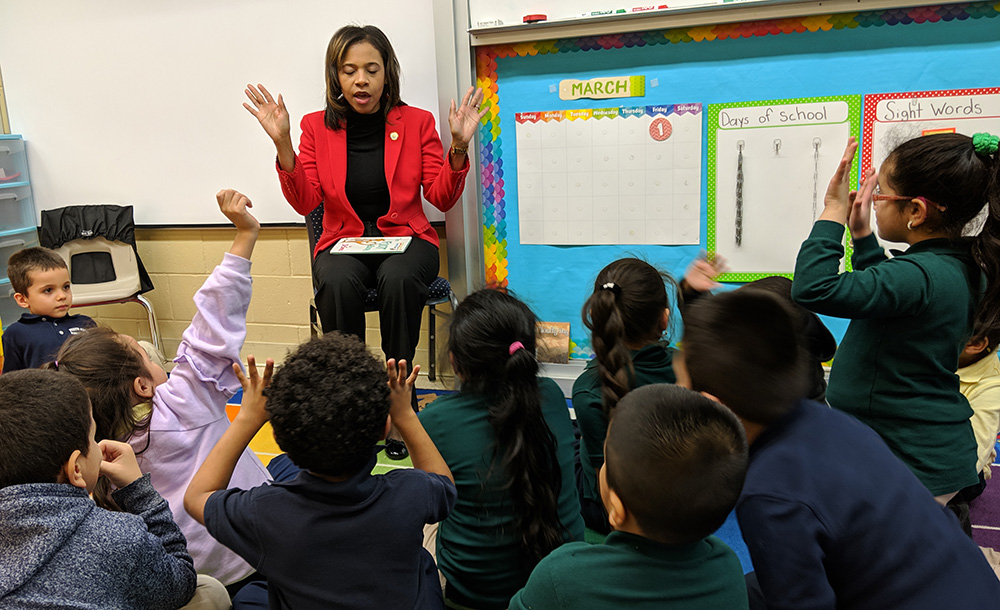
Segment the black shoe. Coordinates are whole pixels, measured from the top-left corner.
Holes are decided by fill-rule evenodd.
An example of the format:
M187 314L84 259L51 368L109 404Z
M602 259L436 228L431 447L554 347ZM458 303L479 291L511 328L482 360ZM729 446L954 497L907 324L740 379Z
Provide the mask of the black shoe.
M400 440L390 439L386 439L385 444L385 453L388 458L392 460L401 460L406 459L409 455L407 448L404 442Z

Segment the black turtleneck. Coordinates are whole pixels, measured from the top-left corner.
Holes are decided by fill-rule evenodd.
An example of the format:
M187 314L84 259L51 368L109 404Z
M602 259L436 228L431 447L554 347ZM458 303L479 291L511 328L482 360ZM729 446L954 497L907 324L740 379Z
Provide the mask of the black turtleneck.
M369 114L360 114L349 109L347 115L347 174L345 189L348 200L361 220L366 223L373 223L380 217L388 213L390 202L390 195L386 180L384 167L385 149L385 120L381 112Z

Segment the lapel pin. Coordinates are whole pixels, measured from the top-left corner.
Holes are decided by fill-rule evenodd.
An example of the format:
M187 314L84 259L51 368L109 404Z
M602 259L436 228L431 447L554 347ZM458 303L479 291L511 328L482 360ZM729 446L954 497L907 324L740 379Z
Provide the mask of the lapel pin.
M391 132L390 135L390 139L394 141L398 139L399 138L399 134L396 132Z

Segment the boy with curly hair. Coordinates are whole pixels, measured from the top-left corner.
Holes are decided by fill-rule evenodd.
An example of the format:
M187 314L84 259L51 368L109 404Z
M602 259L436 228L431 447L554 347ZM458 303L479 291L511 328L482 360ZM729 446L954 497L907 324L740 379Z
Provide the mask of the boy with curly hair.
M388 360L388 372L356 337L330 333L300 346L270 380L273 363L269 360L261 378L251 357L249 361L250 380L238 373L244 388L243 404L236 418L192 479L185 496L185 509L222 543L234 550L266 577L270 608L329 608L335 599L337 607L441 609L444 605L435 563L422 545L424 525L440 521L451 511L457 496L451 472L410 407L411 394L419 366L408 377L406 361ZM238 457L269 418L279 445L302 471L294 479L246 490L226 488ZM377 442L386 436L391 422L407 444L415 469L398 469L384 475L370 474L376 462Z

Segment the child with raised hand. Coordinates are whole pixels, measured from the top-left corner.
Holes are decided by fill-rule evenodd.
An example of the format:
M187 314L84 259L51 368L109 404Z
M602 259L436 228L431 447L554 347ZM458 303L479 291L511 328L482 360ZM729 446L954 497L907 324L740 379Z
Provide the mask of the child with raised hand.
M245 588L234 598L234 605L253 602L273 608L372 608L443 609L442 592L432 557L422 546L424 525L444 519L455 503L455 488L447 465L423 430L411 406L411 393L419 368L408 375L406 362L388 361L388 373L357 338L332 332L302 345L288 357L267 388L273 364L270 360L261 378L252 359L248 360L249 380L238 373L244 388L244 401L236 418L205 460L187 489L183 506L219 540L237 552L267 578L267 600L246 598L260 585ZM232 488L229 477L250 440L269 418L278 444L301 470L294 479L248 489ZM386 436L391 421L407 443L416 469L397 469L385 475L373 475L378 441Z
M141 472L129 444L106 440L97 443L88 394L78 380L68 375L51 371L29 369L0 376L0 501L0 606L7 608L88 608L174 610L191 601L191 607L228 608L228 596L217 580L212 587L200 588L195 600L196 574L182 534L171 517L169 506ZM101 475L108 477L117 488L113 496L123 512L114 512L97 507L89 495Z
M667 384L654 384L633 390L619 402L605 441L606 460L600 471L600 492L614 530L602 545L574 543L561 546L538 564L524 588L511 599L510 610L537 608L571 608L575 610L614 608L643 609L707 610L747 608L747 594L742 568L734 552L711 533L720 527L736 503L747 469L747 444L739 420L723 406L692 391Z
M87 389L93 404L98 438L127 441L134 449L142 469L150 473L153 486L169 503L175 519L183 531L197 571L215 577L229 587L253 575L254 569L233 552L217 542L183 510L183 495L199 463L229 426L225 404L241 387L232 365L238 363L246 332L246 314L251 296L250 258L258 236L259 224L248 209L252 204L246 196L233 190L222 190L216 195L219 208L238 230L232 246L193 298L198 311L183 336L169 380L164 372L131 337L100 327L69 338L50 367L77 377ZM244 450L232 478L233 486L254 487L272 479L253 451Z
M959 389L958 360L977 319L985 329L1000 326L1000 193L998 187L997 137L985 135L937 134L909 140L892 151L877 173L872 169L857 194L849 192L850 168L858 145L852 137L827 191L824 210L797 256L793 293L795 300L817 313L852 319L833 364L827 395L828 404L851 414L872 427L942 503L977 479L975 441L969 419L973 412ZM880 238L911 245L907 250L889 259L870 230L869 220L872 204ZM850 225L854 248L852 273L839 273L844 225ZM987 207L986 222L977 236L964 238L966 228Z
M675 280L639 258L624 258L611 263L599 272L595 281L593 293L584 304L582 314L584 323L591 332L593 349L596 357L590 361L573 385L572 401L581 435L580 446L581 473L578 483L584 519L587 527L606 534L609 526L598 489L597 474L604 462L604 441L608 425L618 401L634 388L654 383L671 383L676 380L671 365L673 349L661 338L668 327L670 314L667 285L676 293Z
M449 349L455 373L460 381L460 392L438 398L420 413L420 420L454 474L459 496L453 513L439 525L437 536L437 564L446 581L445 597L449 603L481 610L504 609L513 594L523 586L536 563L563 542L583 539L584 529L574 482L573 428L564 396L553 380L539 377L535 349L536 317L524 303L500 290L482 289L468 296L456 309L451 321Z

